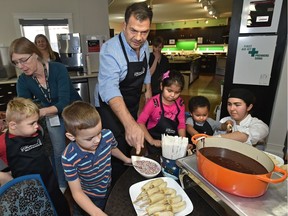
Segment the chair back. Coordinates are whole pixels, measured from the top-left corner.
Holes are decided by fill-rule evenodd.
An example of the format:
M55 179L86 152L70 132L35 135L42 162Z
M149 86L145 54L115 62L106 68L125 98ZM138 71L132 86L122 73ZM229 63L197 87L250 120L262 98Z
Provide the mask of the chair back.
M39 174L34 174L30 175L27 175L16 178L7 183L0 188L0 215L6 216L11 215L46 215L57 216L55 209L49 195L43 182Z

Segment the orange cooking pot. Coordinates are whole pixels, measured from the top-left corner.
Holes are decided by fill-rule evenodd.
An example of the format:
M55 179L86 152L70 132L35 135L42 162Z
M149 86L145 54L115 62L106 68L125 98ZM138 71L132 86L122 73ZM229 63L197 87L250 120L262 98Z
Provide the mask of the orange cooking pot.
M250 145L229 139L214 137L209 137L204 134L197 134L192 137L192 141L196 146L196 153L198 170L202 176L215 186L220 189L229 193L243 197L258 197L264 194L268 188L269 183L279 183L284 181L287 177L287 172L279 167L274 165L273 161L263 152ZM272 172L278 172L282 174L277 179L271 178Z

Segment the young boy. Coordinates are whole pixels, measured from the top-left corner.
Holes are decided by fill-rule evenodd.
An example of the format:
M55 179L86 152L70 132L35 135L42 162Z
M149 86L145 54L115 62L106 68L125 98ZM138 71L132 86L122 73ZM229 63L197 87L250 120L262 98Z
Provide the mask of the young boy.
M67 132L66 133L67 138L71 141L63 153L62 158L62 162L64 169L65 175L73 197L77 204L73 206L73 215L107 215L103 212L109 192L109 188L111 183L111 154L125 163L131 163L131 159L125 156L117 147L117 142L110 130L102 129L102 123L99 115L94 106L81 101L76 101L64 109L62 114Z
M0 157L9 167L13 178L19 177L24 175L33 174L40 174L41 177L45 185L56 210L58 215L70 215L70 211L69 206L64 196L60 190L57 180L53 172L53 169L49 159L44 152L42 137L38 124L39 116L39 110L36 104L33 103L31 99L15 98L8 103L6 113L6 121L8 126L8 130L0 136ZM7 173L0 172L0 177L7 178Z
M209 100L206 97L202 96L193 96L189 101L189 108L190 114L191 116L187 118L186 122L187 130L188 134L192 136L199 133L203 133L212 136L216 130L228 131L231 130L232 125L232 121L227 121L223 123L218 122L211 118L209 118L210 104Z

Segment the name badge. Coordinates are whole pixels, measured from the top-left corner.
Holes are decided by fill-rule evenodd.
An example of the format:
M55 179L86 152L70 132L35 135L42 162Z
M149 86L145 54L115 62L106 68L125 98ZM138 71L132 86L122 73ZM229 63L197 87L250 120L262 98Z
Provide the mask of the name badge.
M60 120L58 115L55 115L47 117L49 118L49 122L51 127L56 126L60 126Z

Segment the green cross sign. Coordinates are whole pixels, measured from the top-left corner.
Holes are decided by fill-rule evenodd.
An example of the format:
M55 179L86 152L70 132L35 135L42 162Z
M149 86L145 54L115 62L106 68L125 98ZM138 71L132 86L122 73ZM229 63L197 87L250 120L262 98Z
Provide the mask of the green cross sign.
M252 48L252 50L247 53L251 54L251 57L254 57L256 53L257 55L258 53L258 51L256 51L256 48Z

